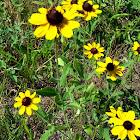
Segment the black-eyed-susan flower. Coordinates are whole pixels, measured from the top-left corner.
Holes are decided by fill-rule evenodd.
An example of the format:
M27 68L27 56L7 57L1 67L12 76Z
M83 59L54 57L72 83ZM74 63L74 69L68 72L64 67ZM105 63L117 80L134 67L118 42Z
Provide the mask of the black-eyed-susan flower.
M123 76L123 73L120 71L123 71L125 68L123 66L119 66L118 67L119 63L118 61L111 61L113 60L109 57L106 57L106 63L100 62L100 61L96 63L102 68L98 68L95 70L99 73L102 73L106 71L108 72L111 80L114 81L116 80L116 74L120 76Z
M28 90L26 90L25 95L23 92L19 92L19 96L21 97L17 97L16 96L15 101L17 101L14 105L15 108L22 106L21 107L19 110L19 114L21 115L24 114L25 110L26 110L27 115L31 115L32 113L32 108L34 110L38 110L38 107L34 104L36 104L40 102L40 98L34 98L36 94L36 92L35 92L31 95L30 96L30 91Z
M140 129L139 131L140 125L140 120L135 120L135 113L134 111L130 111L126 112L118 111L117 114L118 117L113 117L112 119L112 123L114 123L114 127L111 131L112 134L119 137L117 138L123 140L127 137L128 134L129 139L132 140L136 140L138 139L134 136L140 136Z
M101 48L99 43L96 44L94 41L92 45L89 43L86 45L84 45L84 47L87 51L84 52L85 55L89 55L88 56L89 59L93 57L94 55L94 57L97 61L99 57L103 56L105 55L101 52L104 52L104 48L102 46Z
M78 11L83 11L83 13L79 13L79 16L84 17L85 17L86 22L87 21L91 20L91 17L97 17L97 14L99 14L103 12L101 10L98 10L99 6L100 5L93 5L93 2L90 0L89 1L83 0L85 1L81 0L82 1L79 0L78 3Z
M36 13L32 14L31 18L28 20L31 24L36 25L41 25L35 30L34 35L37 37L41 37L45 36L46 39L50 40L54 39L54 38L59 36L58 31L59 30L62 35L67 38L71 38L73 34L73 29L80 27L80 23L76 21L71 20L74 19L77 15L74 10L67 10L67 12L64 12L63 8L60 6L55 7L57 8L52 8L46 9L44 8L40 8L37 10L41 13Z
M135 56L136 55L140 54L140 44L136 41L135 40L134 45L132 48L134 51Z
M67 0L65 1L64 1L60 4L62 4L64 9L69 10L69 9L73 9L77 10L77 6L79 5L77 5L79 0Z

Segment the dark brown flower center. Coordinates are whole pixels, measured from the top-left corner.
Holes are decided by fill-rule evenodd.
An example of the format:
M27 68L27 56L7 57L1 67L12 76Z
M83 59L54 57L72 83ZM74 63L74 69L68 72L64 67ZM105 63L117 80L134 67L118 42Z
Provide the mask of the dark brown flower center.
M123 124L124 128L128 130L131 130L133 126L133 124L129 121L125 121Z
M107 68L108 71L110 71L114 70L114 66L113 63L108 63Z
M25 97L22 101L22 105L27 106L29 106L31 103L31 99L29 97Z
M89 3L85 2L83 5L83 9L86 11L92 11L92 7Z
M47 15L47 19L49 23L53 25L57 25L61 23L63 19L63 15L54 9L53 9L49 11Z
M72 0L71 3L72 4L77 4L77 0Z
M138 52L140 55L140 48L139 46L137 50Z
M99 52L98 51L96 48L92 48L91 51L91 53L95 54Z

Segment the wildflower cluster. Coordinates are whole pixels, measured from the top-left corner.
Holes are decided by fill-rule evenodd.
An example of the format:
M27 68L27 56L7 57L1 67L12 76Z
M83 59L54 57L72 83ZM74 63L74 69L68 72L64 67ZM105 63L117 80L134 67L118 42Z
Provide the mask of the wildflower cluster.
M112 118L109 119L109 123L112 124L114 124L114 128L111 131L112 134L119 137L117 138L122 140L125 139L128 134L129 139L132 140L136 140L138 139L134 136L137 135L135 136L140 136L140 129L139 131L140 125L140 120L135 120L135 112L130 110L131 111L125 112L123 112L121 107L118 107L117 112L113 106L110 106L110 111L112 112L106 112L106 114Z

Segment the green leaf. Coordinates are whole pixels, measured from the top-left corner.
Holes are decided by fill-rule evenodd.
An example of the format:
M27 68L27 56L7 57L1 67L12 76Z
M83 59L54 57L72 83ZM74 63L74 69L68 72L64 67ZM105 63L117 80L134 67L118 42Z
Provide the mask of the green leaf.
M52 136L55 131L56 131L54 126L52 124L50 127L49 125L49 130L46 130L44 134L41 136L40 140L46 140L51 136Z
M93 133L91 128L88 126L85 127L83 126L84 131L92 137L93 137Z
M58 58L58 65L63 66L64 66L64 61L60 58Z
M105 129L104 127L103 136L105 139L106 140L112 140L110 138L109 131L106 127Z
M132 59L132 61L124 63L119 66L123 66L126 67L130 66L130 65L133 61Z
M77 61L79 60L74 60L73 65L73 66L78 73L81 78L84 78L83 73L83 68L81 63L79 62Z
M49 97L58 95L57 94L58 90L59 89L50 87L46 87L38 90L36 90L36 93L42 96L48 96Z
M77 109L81 109L81 107L77 102L73 102L71 103L70 103L66 106L69 107L76 108Z
M86 91L87 92L92 92L94 89L94 84L92 82L88 87Z
M110 20L115 19L122 17L131 15L132 14L122 13L124 14L119 14L113 15L110 19Z

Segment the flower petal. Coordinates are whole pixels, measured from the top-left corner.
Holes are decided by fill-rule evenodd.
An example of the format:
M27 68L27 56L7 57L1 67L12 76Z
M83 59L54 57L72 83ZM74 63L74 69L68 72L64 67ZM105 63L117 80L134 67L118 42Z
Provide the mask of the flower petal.
M94 58L97 60L99 59L97 58L101 56L98 54L94 54Z
M30 91L28 90L26 90L25 95L26 97L30 97Z
M16 101L22 102L22 98L16 97L15 100Z
M102 72L106 71L106 68L98 68L95 70L99 73L104 73Z
M122 126L123 125L123 121L122 120L117 118L118 117L112 117L114 118L110 118L109 121L110 124L114 123L114 126L118 125L117 126L119 125Z
M71 21L67 21L67 26L69 26L69 28L74 29L80 27L80 23L79 22L70 20Z
M35 91L31 96L30 94L30 97L31 99L35 97L36 93Z
M37 28L34 33L35 36L37 37L41 37L45 36L46 33L49 27L49 24L45 25L42 25Z
M91 20L91 14L89 12L85 18L86 22L87 21Z
M110 57L106 57L106 63L112 63L112 59Z
M128 120L132 122L134 121L135 117L135 112L130 110L130 111L127 112L126 116L126 120Z
M22 105L19 111L20 116L21 115L24 114L25 110L25 106L23 105Z
M89 55L91 52L92 51L88 51L84 52L85 55Z
M51 40L55 38L57 35L57 27L55 26L50 25L46 33L45 37L47 40Z
M140 130L137 128L136 127L133 131L133 132L135 135L140 137Z
M86 3L89 3L91 5L94 3L90 0Z
M32 104L33 102L35 104L40 102L40 98L33 98L32 100Z
M34 104L32 104L30 105L31 109L36 110L38 110L38 107Z
M91 54L88 55L88 59L92 58L93 56L92 52Z
M96 10L96 14L98 14L102 13L102 10Z
M140 119L138 120L134 120L133 123L137 128L140 128Z
M31 107L29 105L27 108L26 106L26 111L27 115L31 115L32 113Z
M109 72L110 79L113 81L116 81L116 74L113 72Z
M89 43L87 43L88 47L91 49L94 47Z
M116 114L116 109L112 106L110 106L110 111L115 114Z
M128 136L130 140L137 140L137 139L132 131L128 131Z
M30 19L28 19L29 22L34 25L39 25L46 24L48 22L46 16L46 15L38 13L33 13L35 14L32 14Z
M107 64L99 61L97 63L100 67L105 68L106 68Z
M42 14L46 15L47 13L47 9L45 8L39 8L38 11Z
M22 92L19 92L19 96L23 99L25 96L26 95Z
M138 51L135 51L134 54L137 55L138 55Z
M120 71L116 71L116 74L120 75L118 76L123 76L123 73Z
M105 112L108 116L115 117L117 115L111 112Z
M119 62L117 61L113 61L113 64L117 66L118 64L119 66Z
M92 49L88 46L86 45L82 46L87 50L91 50Z
M115 126L111 131L112 134L115 135L121 135L119 134L123 132L122 131L124 130L124 127L123 126Z
M22 104L22 102L16 102L14 105L15 108L20 107Z
M93 5L93 9L98 9L99 7L99 5Z
M127 130L125 129L123 129L118 136L120 139L125 139L127 135ZM123 127L123 126L122 125L122 127Z

